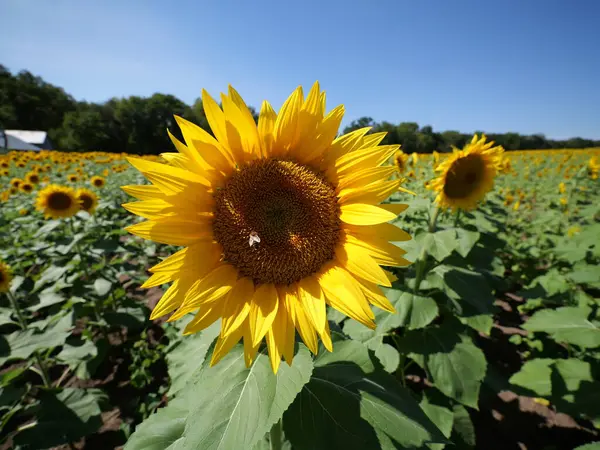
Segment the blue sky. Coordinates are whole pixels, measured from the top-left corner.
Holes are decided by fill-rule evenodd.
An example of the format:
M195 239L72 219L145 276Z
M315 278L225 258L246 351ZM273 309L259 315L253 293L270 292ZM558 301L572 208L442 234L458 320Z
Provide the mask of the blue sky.
M347 107L344 125L363 115L392 122L413 121L442 130L541 133L554 138L577 136L600 139L600 0L531 0L396 0L361 2L330 0L287 1L245 0L188 1L120 0L87 1L5 0L0 1L0 63L15 71L26 69L63 88L77 99L100 102L116 96L149 95L155 92L170 93L191 104L204 87L215 96L230 83L245 97L247 103L258 108L265 97L277 108L298 84L308 87L317 79L327 92L329 108L341 103Z

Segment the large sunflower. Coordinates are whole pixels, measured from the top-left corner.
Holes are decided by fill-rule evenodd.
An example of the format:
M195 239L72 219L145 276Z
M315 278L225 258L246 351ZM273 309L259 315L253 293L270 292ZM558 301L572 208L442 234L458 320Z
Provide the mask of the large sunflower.
M10 267L1 261L0 262L0 293L8 292L12 276L11 272Z
M429 188L437 192L436 203L442 208L447 208L468 210L476 208L477 204L493 186L495 176L501 164L503 151L502 146L495 146L493 141L486 143L486 137L474 135L470 143L461 150L457 149L434 169L441 174L429 184Z
M197 332L221 318L221 330L210 364L215 364L243 337L246 363L252 363L262 339L266 338L273 370L277 371L282 357L291 365L294 352L295 328L313 353L317 352L319 335L326 349L333 349L326 313L326 303L370 328L376 328L370 303L393 313L394 309L377 285L390 286L391 275L379 266L405 266L404 251L388 241L410 240L408 234L388 222L394 220L407 205L377 205L399 189L399 180L389 181L395 167L379 167L397 151L398 146L378 146L386 133L367 134L367 127L335 139L345 109L341 105L325 115L325 94L316 82L305 100L300 87L291 94L277 115L268 102L263 103L257 126L245 102L233 88L221 96L223 109L203 90L203 106L215 138L199 127L176 116L186 144L170 136L179 153L162 154L168 165L135 158L128 160L151 181L151 185L122 187L125 191L142 201L122 205L128 210L149 220L126 228L132 234L159 242L186 247L150 269L153 274L143 286L148 287L173 282L153 311L151 319L173 312L170 321L195 311L195 316L184 330L186 334Z
M69 187L52 184L39 191L36 202L36 209L44 213L46 218L67 218L76 214L80 209L80 204L76 197L75 190Z

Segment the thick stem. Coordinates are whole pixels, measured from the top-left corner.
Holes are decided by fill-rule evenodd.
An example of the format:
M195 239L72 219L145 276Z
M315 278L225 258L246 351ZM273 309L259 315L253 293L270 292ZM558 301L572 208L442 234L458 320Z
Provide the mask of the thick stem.
M283 442L282 435L282 419L274 424L269 433L270 441L270 450L281 450Z
M425 271L427 263L427 258L428 256L426 247L423 247L421 251L420 255L416 263L416 274L414 290L415 295L418 292L420 285L425 275ZM429 233L434 233L436 229L437 220L441 211L440 208L436 207L432 216L431 216L428 229Z
M11 292L10 293L10 289L7 293L11 306L17 317L19 324L23 330L27 329L27 323L24 318L21 311L19 306L15 298Z
M86 278L90 279L90 277L87 266L85 262L81 248L79 245L79 242L74 239L76 239L76 232L73 223L72 219L69 219L68 221L70 229L72 233L75 244L76 250L80 258L81 263L83 264L84 272L86 276Z
M463 210L459 209L458 209L455 215L454 220L454 228L458 228L459 224L460 226L461 211Z
M24 317L18 304L16 299L10 291L6 291L13 310L17 316L19 324L23 330L27 330L27 323ZM34 351L34 356L39 367L40 372L39 373L42 379L45 387L50 387L50 379L44 364L38 352Z

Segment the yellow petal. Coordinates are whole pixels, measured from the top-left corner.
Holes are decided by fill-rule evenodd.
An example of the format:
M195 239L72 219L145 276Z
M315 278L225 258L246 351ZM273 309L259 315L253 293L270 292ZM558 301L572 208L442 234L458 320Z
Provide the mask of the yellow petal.
M303 102L303 92L300 85L289 97L282 106L277 116L274 128L274 141L272 151L272 156L284 156L290 148L295 144L298 132L298 122L299 112Z
M339 178L345 174L367 168L372 167L379 166L389 160L395 154L399 147L398 145L387 145L361 149L346 154L335 160L333 168L328 170L328 173Z
M154 320L178 308L183 302L187 291L194 281L192 278L183 278L179 279L176 279L163 295L151 313L150 320Z
M206 187L210 185L210 181L206 178L198 174L182 169L163 164L148 161L140 158L128 157L127 160L137 169L141 172L155 185L164 193L168 195L176 194L186 189L192 188L203 189L202 186Z
M267 101L263 101L258 122L258 130L262 145L262 157L268 157L271 153L274 138L273 132L277 115L271 105Z
M228 337L219 336L215 345L212 355L210 363L211 367L218 363L235 345L239 342L243 335L245 327L240 327L227 336Z
M147 219L151 219L174 213L177 209L175 206L161 199L153 199L151 200L146 200L135 202L125 203L121 205L126 210L134 214Z
M305 135L301 144L293 154L301 163L308 163L312 161L319 161L324 156L324 152L327 150L338 131L345 112L344 106L340 105L332 110L323 120L318 126L315 132L310 135Z
M204 112L214 135L219 142L225 149L229 150L229 147L227 138L226 123L225 116L223 112L215 101L204 88L202 91L202 100ZM231 153L235 161L237 156L232 152Z
M373 133L369 135L364 136L361 148L366 148L378 146L385 137L387 134L387 132L380 132L376 133Z
M340 193L338 201L342 204L356 203L371 204L378 204L387 199L389 196L398 191L400 181L396 180L392 180L390 181L378 182L358 188L346 189Z
M266 334L273 322L277 313L278 307L278 296L274 284L261 284L255 291L252 301L249 317L249 327L252 347L257 346Z
M326 313L326 307L324 295L318 281L315 277L310 276L302 279L298 283L298 296L302 307L311 321L318 334L323 334L327 320Z
M211 325L220 318L223 311L223 302L214 302L204 306L202 306L195 316L186 326L183 333L185 335L193 334L206 328Z
M345 235L345 241L360 247L367 251L370 256L379 264L391 267L404 267L411 263L402 256L406 254L406 251L388 242L380 240L374 240L370 241L359 239L351 235Z
M384 166L382 167L373 167L364 169L356 172L352 172L340 178L337 188L340 194L346 189L359 188L378 181L387 181L396 170L396 168L392 166Z
M364 295L358 283L346 270L331 263L328 263L319 275L319 282L329 304L337 310L370 328L375 330L374 316Z
M155 220L150 220L126 227L125 230L135 235L146 239L165 244L187 246L202 240L212 240L212 227L207 223L192 221L179 220L167 217Z
M316 331L311 321L308 317L303 308L298 297L298 289L297 284L292 284L294 285L282 288L286 298L285 304L288 309L288 313L291 318L303 341L313 354L317 355L318 349L318 344Z
M336 249L336 259L341 266L357 277L370 281L383 286L392 287L382 268L373 260L368 251L361 247L350 242L346 241L341 243Z
M130 195L140 200L152 200L165 197L161 190L157 187L153 185L127 185L125 186L121 186L121 189Z
M252 298L254 293L254 282L249 278L245 277L238 280L232 289L228 294L224 302L222 321L221 335L224 337L233 332L241 326L247 318L250 311Z
M325 157L325 161L329 164L346 154L354 151L360 148L363 142L363 138L367 132L372 128L370 127L363 127L365 128L358 129L341 136L334 140Z
M154 274L143 283L140 287L144 289L159 286L170 282L174 280L172 273L164 273L160 273Z
M243 337L244 341L244 355L246 367L250 367L254 360L256 356L260 343L253 345L252 340L252 336L250 328L249 321L245 322L245 328Z
M397 313L394 307L389 301L382 293L380 287L373 283L369 282L365 280L357 280L362 291L369 302L374 305L381 309L391 313Z
M189 247L183 249L166 258L148 270L153 273L166 272L183 272L192 271L196 275L196 279L203 276L217 264L220 258L221 252L221 248L216 242L200 242Z
M350 204L340 206L340 220L351 225L374 225L390 221L396 219L397 215L383 207L389 205L381 205L377 206L366 204L352 203Z
M358 237L359 239L369 241L367 242L380 241L389 241L394 242L403 241L407 241L412 239L410 235L395 225L393 224L384 223L370 226L364 226L346 225L344 228L354 236Z

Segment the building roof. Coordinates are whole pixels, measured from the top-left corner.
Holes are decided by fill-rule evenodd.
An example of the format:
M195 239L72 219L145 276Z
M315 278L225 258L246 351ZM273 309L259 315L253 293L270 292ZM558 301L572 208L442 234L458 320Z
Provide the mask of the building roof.
M5 147L9 150L25 150L40 151L40 148L14 136L7 133L6 131L6 143L0 141L0 147ZM2 134L0 129L0 139L2 139Z
M35 145L43 145L47 138L47 132L43 131L35 130L5 130L5 133L10 136L14 137L22 141Z

